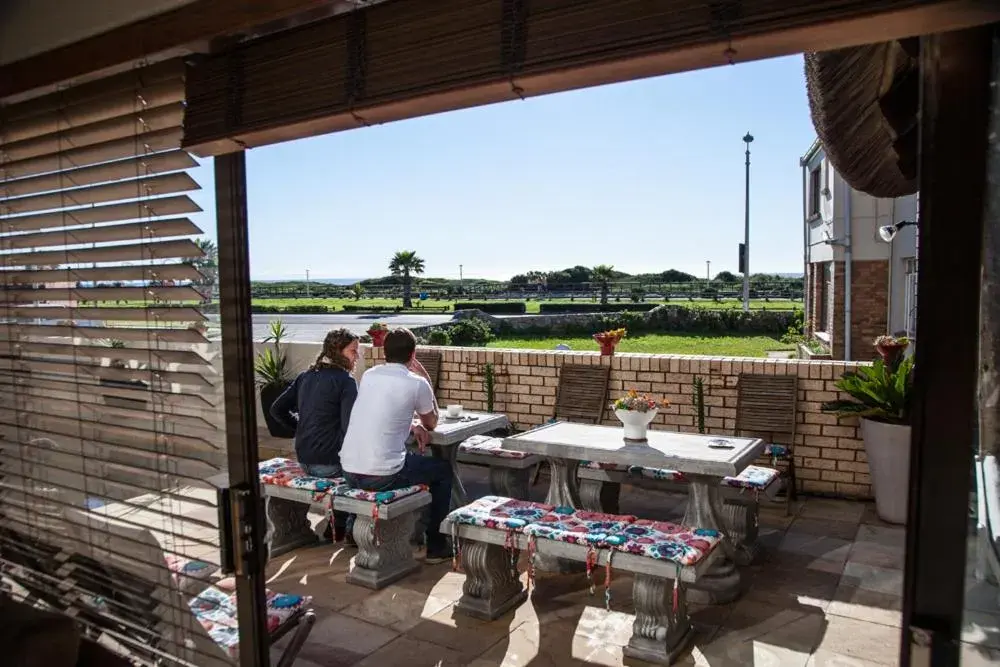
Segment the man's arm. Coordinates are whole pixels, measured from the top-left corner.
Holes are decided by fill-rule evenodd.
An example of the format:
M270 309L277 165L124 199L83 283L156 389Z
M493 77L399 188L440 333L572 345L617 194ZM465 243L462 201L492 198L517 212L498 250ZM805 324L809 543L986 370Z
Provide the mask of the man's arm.
M418 390L415 411L418 415L421 425L429 431L434 430L438 424L439 415L437 403L430 385L429 381L425 380L420 382Z
M297 379L275 400L270 409L271 416L283 426L288 429L293 431L297 429L298 423L296 419L292 416L292 412L297 410Z

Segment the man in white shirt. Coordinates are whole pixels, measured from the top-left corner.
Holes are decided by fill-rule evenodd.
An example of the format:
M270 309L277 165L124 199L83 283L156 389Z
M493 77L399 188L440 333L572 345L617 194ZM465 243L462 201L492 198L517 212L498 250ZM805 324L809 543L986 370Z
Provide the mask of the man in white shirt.
M340 453L340 459L346 480L354 487L374 491L384 491L417 484L427 484L432 497L426 535L427 563L442 562L451 558L451 550L446 538L440 532L440 524L449 511L452 485L450 466L447 461L406 452L406 442L412 432L422 452L429 441L429 434L438 424L438 410L427 372L415 357L416 339L408 329L400 328L392 331L386 336L383 346L386 364L368 369L363 376ZM419 423L413 423L415 414Z

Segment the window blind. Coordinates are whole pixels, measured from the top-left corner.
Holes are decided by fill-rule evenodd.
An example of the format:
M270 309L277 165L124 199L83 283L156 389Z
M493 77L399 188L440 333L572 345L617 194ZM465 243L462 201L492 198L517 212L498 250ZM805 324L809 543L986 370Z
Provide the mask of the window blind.
M188 217L202 210L188 194L200 187L189 172L199 163L181 148L184 107L184 63L170 60L0 109L0 570L11 587L33 601L72 614L92 636L145 664L211 665L228 663L188 610L194 572L217 570L219 537L215 490L206 482L226 464L221 414L221 364L205 333L208 318L201 313L205 278L196 266L204 254L193 238L203 231Z

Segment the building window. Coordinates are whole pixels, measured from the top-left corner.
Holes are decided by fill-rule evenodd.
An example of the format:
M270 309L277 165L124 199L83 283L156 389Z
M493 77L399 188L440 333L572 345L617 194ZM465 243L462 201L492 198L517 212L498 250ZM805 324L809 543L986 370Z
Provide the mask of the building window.
M810 171L809 178L809 214L810 218L815 218L820 216L821 179L821 166L817 166Z
M915 338L917 317L917 281L918 275L916 258L909 258L905 260L905 296L904 301L906 329L906 335L910 338Z

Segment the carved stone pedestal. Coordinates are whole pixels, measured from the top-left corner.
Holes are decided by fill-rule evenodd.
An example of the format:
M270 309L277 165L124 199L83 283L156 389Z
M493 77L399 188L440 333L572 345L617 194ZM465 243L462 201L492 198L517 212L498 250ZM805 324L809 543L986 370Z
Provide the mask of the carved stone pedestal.
M582 508L588 511L619 514L619 500L621 489L621 483L594 479L583 478L579 479L579 491Z
M311 505L282 498L267 495L265 505L266 510L267 532L266 542L268 547L269 557L274 557L301 547L313 544L318 540L307 516Z
M516 564L519 552L512 553L499 545L463 540L462 545L462 562L466 575L462 596L455 606L457 610L470 616L483 620L494 620L519 604L526 599L527 593L519 578L512 562Z
M516 468L497 466L490 466L489 473L490 492L493 495L522 500L528 499L529 479L531 470L527 468Z
M414 558L411 542L416 514L411 512L388 519L380 519L377 523L378 540L376 540L376 523L370 515L358 514L354 520L353 535L358 547L358 552L346 577L346 582L377 590L383 588L418 569L420 565Z
M676 611L673 604L673 581L636 573L633 586L633 596L636 618L633 624L633 633L623 652L628 657L658 664L669 665L684 651L693 638L694 631L688 617L685 587L679 587Z

